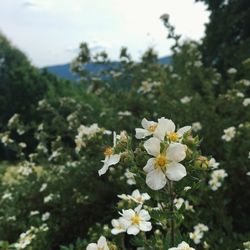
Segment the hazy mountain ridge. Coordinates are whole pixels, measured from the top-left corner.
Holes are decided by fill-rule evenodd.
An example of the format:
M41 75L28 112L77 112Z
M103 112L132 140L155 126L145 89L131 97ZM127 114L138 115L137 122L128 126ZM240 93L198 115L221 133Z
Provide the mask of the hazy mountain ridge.
M45 69L49 72L56 75L61 78L69 80L77 80L78 78L79 77L75 74L71 72L70 68L70 64L60 64L62 65L57 65L45 67L43 68ZM95 73L105 69L108 67L116 66L120 63L118 62L111 62L111 66L110 63L108 66L103 64L91 63L86 64L85 69L90 72L93 73ZM166 56L159 59L159 63L164 64L168 64L171 62L171 58L170 56Z

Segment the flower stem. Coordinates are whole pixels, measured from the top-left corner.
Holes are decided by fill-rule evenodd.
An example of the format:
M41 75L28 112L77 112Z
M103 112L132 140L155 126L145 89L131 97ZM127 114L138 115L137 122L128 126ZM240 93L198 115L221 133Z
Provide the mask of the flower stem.
M172 215L172 217L170 223L170 228L171 232L170 237L170 243L171 247L174 247L175 243L175 229L174 212L174 196L173 187L173 183L171 180L169 184L170 201L170 208Z

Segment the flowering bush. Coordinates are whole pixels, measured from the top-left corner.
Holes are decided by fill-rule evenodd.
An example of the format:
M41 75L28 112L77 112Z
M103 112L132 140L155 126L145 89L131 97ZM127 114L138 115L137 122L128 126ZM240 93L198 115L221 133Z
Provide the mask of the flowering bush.
M249 122L249 64L246 60L235 70L229 70L226 77L221 76L214 68L205 66L197 42L186 42L174 48L171 65L158 64L156 55L151 49L145 53L140 63L134 63L125 50L121 54L120 67L105 70L98 75L88 75L77 68L86 87L80 95L72 94L43 99L38 102L35 113L28 121L22 114L13 114L1 128L0 137L3 157L10 162L1 162L0 175L0 238L3 249L18 248L39 250L48 249L99 249L186 249L246 249L249 238L248 188L249 172L250 127ZM74 65L82 65L82 57L78 58ZM82 53L87 51L84 45Z

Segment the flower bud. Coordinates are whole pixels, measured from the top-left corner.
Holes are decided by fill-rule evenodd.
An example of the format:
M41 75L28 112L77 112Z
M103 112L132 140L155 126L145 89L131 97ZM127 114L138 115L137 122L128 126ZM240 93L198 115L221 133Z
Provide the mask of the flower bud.
M209 162L207 157L203 156L198 156L196 159L194 165L195 163L195 167L199 168L206 169L209 167Z

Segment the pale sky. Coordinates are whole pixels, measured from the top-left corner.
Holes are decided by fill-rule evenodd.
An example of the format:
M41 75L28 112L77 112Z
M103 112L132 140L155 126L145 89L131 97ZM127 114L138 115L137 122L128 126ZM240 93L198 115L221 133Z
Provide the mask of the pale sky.
M182 34L183 38L199 40L204 34L204 24L208 22L208 13L205 7L202 3L195 3L194 0L0 0L0 29L12 42L16 46L26 53L26 54L33 64L40 67L43 66L67 63L71 61L77 54L77 49L81 41L87 42L94 53L104 49L113 60L117 59L121 46L126 46L134 59L137 60L148 47L154 47L160 56L165 56L170 54L170 50L171 42L166 40L167 32L162 22L159 18L162 14L166 13L170 15L170 21L176 28L177 34Z

